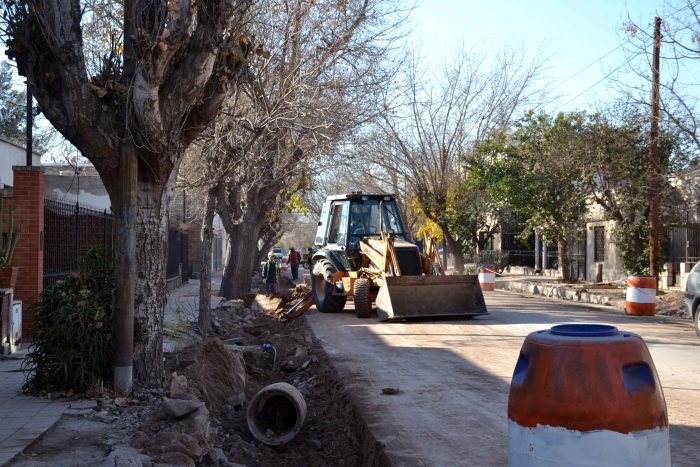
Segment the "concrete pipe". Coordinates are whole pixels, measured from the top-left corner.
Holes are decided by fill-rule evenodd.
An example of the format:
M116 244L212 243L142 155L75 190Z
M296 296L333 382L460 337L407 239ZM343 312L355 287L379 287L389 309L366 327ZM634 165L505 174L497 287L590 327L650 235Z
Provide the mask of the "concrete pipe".
M247 424L252 435L259 441L270 446L279 446L292 440L302 428L307 414L306 402L300 392L293 386L283 382L267 385L257 393L250 402L247 411Z
M656 303L656 278L652 276L630 276L627 278L626 299L626 314L636 316L654 316Z
M643 340L636 334L620 331L613 326L589 324L566 324L531 333L524 342L512 377L508 405L509 466L552 467L566 465L605 467L671 467L668 417L664 396L651 356Z

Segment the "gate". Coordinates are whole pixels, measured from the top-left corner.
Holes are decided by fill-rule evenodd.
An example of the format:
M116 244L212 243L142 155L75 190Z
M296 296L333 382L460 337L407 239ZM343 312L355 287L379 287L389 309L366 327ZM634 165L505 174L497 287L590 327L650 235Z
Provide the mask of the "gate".
M167 279L172 279L180 275L183 283L187 282L189 278L188 243L189 235L186 227L175 225L170 225L168 229L168 241L167 256L166 275Z

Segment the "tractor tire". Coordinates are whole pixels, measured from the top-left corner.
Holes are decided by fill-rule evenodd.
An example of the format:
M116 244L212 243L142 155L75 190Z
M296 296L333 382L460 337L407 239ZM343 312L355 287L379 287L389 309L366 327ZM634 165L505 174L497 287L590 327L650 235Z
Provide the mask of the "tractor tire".
M333 264L327 260L320 260L314 264L311 276L311 281L313 300L319 312L326 313L333 313L342 311L345 305L347 298L343 295L333 295L334 290L333 275L337 270Z
M367 318L371 316L372 307L371 306L371 302L369 294L370 290L370 284L368 279L364 278L357 278L354 283L354 293L353 297L356 315L359 318Z

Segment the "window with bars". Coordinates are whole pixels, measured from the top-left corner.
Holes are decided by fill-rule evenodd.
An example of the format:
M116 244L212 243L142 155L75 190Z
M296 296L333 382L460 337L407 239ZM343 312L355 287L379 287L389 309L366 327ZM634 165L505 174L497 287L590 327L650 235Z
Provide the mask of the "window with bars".
M598 227L594 227L594 262L603 262L605 254L605 231L603 225Z

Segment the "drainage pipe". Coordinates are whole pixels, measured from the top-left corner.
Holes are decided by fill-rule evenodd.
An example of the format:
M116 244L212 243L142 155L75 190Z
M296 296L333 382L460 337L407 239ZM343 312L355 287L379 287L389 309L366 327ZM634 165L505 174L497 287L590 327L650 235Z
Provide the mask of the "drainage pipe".
M306 419L307 411L305 400L299 391L293 386L287 383L279 382L267 386L262 389L253 397L248 406L247 413L247 424L252 435L259 441L270 446L279 446L292 440L301 429Z

